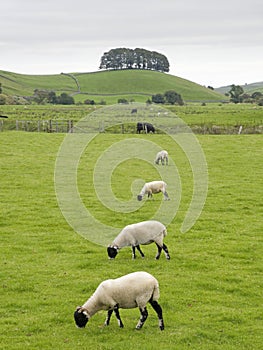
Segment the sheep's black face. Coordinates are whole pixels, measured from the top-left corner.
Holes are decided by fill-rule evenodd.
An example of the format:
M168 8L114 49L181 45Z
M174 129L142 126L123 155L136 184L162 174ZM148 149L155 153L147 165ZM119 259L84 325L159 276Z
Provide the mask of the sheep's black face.
M142 196L140 195L138 195L137 198L138 201L141 201L142 200Z
M85 310L81 310L81 307L78 307L76 311L74 313L74 317L76 325L79 328L84 328L86 325L88 321L88 315L87 315Z
M107 251L109 258L114 259L118 253L118 249L115 247L107 247Z

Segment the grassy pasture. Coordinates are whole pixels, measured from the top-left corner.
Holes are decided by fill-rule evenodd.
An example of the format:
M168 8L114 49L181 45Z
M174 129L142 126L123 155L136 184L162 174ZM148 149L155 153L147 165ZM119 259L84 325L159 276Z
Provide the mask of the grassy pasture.
M183 106L165 106L164 110L171 112L168 117L163 114L160 118L153 114L152 121L155 126L165 126L174 124L173 117L178 116L187 123L190 127L203 126L209 127L216 126L240 126L249 127L258 126L263 127L263 111L262 107L249 104L232 104L210 103L203 106L199 103L190 103ZM9 116L9 118L3 121L4 125L4 129L8 130L8 124L12 124L15 128L15 120L21 120L37 121L40 120L72 120L76 122L92 112L100 110L100 106L65 106L39 106L35 105L25 106L16 106L4 105L0 107L0 114ZM129 118L122 118L122 122L129 122ZM138 113L137 117L143 120L144 116ZM133 109L133 104L128 104L127 108ZM111 121L113 120L114 116L111 116ZM104 107L106 111L108 106ZM154 108L157 109L156 105Z
M69 226L62 215L57 203L54 187L54 170L57 153L64 136L60 134L10 132L0 134L1 209L0 214L1 248L1 298L0 339L1 349L75 349L79 347L86 349L133 349L139 346L144 349L252 349L257 350L263 347L262 324L262 251L262 152L263 140L261 135L205 136L198 137L207 159L209 178L208 196L202 214L192 229L184 234L180 233L180 226L188 206L188 201L191 196L191 178L184 154L178 150L174 153L170 139L162 135L152 135L155 142L168 149L181 174L183 193L178 213L169 226L166 241L172 257L168 263L163 254L157 263L154 258L156 248L152 245L142 248L146 255L145 259L131 260L130 248L123 249L114 261L108 261L104 247L85 240ZM138 310L120 310L125 328L120 330L114 317L109 328L102 327L106 315L103 311L94 316L84 330L76 329L73 320L73 312L76 306L83 303L93 292L101 280L138 270L146 270L156 276L160 283L161 294L160 303L163 308L166 329L160 333L154 311L148 306L149 316L141 332L134 329L139 316ZM78 177L79 187L84 203L93 207L93 215L107 223L114 222L119 226L126 224L127 215L116 215L99 203L93 190L86 190L92 180L93 161L88 152L84 152L79 165ZM116 168L112 175L113 190L121 200L128 200L127 188L135 177L135 171L143 172L142 176L149 177L155 175L155 168L140 162L128 161ZM95 153L94 159L111 144L130 135L105 135L96 137L90 146ZM148 202L137 212L129 214L131 219L146 217L161 203L161 197L157 195L154 201Z

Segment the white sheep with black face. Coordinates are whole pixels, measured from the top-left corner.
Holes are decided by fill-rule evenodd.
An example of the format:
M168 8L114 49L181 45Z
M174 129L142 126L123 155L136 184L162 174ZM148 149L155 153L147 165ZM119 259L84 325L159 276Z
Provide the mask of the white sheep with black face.
M167 164L165 165L168 165L168 152L165 150L161 150L163 151L158 152L155 159L155 163L158 164L159 164L160 160L162 165L163 165Z
M137 324L136 329L141 329L148 316L146 305L149 302L157 314L159 321L159 327L162 331L164 329L164 325L161 306L157 303L160 295L159 286L157 279L147 272L134 272L118 278L106 280L99 285L94 293L83 305L78 307L74 313L75 322L77 327L84 328L91 317L99 311L104 310L108 311L104 325L109 326L111 316L114 311L120 327L122 328L123 324L119 312L119 308L127 309L139 307L141 315L140 319Z
M154 258L159 259L162 250L164 250L165 255L168 261L170 257L167 246L163 242L164 237L168 234L165 226L161 222L154 220L150 220L148 221L144 221L137 223L132 224L125 226L122 230L113 241L107 248L109 258L114 259L121 248L128 246L132 246L132 254L133 258L136 258L135 251L136 247L140 253L143 258L145 256L141 250L140 245L146 245L155 242L158 249L157 256Z
M138 201L141 201L144 195L148 194L148 198L152 197L153 194L156 194L162 192L165 200L169 200L170 199L166 190L167 185L164 181L160 181L156 180L158 181L153 181L146 183L145 184L142 189L140 193L137 197Z

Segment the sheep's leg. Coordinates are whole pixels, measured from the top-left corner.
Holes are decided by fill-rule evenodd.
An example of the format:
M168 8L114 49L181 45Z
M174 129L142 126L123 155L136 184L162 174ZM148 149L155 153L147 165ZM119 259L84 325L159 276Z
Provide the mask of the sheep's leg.
M170 200L169 196L168 195L167 191L163 192L165 199L166 200Z
M114 308L114 310L116 317L118 321L118 324L120 328L123 328L124 326L120 317L119 310L119 308L117 304Z
M113 312L113 309L112 309L108 310L107 316L104 324L106 326L108 326L109 325L111 316Z
M148 316L148 312L146 306L144 309L140 308L141 316L139 321L137 325L136 324L136 329L141 329L146 320Z
M157 254L155 258L157 261L160 257L161 251L162 251L162 247L160 246L156 243L156 245L158 249L158 250Z
M148 191L148 198L152 198L153 196L152 195L152 191Z
M142 258L144 258L144 254L141 249L139 245L136 246L136 247L140 254Z
M137 247L133 246L132 247L132 258L135 259L136 258L136 254L135 249Z
M170 257L169 252L167 247L163 242L163 248L162 246L163 249L167 260L170 260Z
M162 330L164 330L164 324L163 320L162 309L160 305L159 305L157 301L149 300L151 301L149 301L151 305L156 312L159 320L159 328Z

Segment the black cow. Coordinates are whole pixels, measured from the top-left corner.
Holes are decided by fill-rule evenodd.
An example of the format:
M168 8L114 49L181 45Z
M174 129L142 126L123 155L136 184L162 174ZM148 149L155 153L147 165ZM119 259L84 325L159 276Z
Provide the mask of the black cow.
M147 133L151 132L154 133L155 131L155 129L153 125L149 123L139 123L138 121L137 126L137 133L141 134L139 133L144 130L146 134Z
M137 113L137 108L133 108L135 109L132 109L131 114Z

